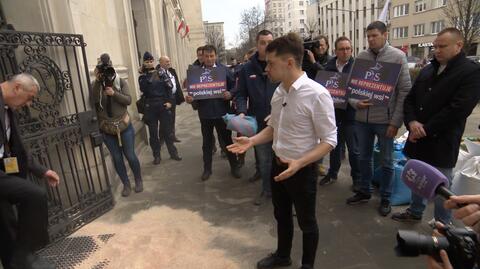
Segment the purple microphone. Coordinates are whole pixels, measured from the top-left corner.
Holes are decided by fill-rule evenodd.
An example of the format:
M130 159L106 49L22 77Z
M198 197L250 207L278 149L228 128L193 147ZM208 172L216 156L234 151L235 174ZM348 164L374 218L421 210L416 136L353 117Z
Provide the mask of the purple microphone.
M455 194L446 187L449 183L447 177L434 167L424 162L415 159L411 159L406 162L402 174L402 178L405 184L411 189L413 193L430 200L434 198L436 194L439 195L448 200L451 196Z

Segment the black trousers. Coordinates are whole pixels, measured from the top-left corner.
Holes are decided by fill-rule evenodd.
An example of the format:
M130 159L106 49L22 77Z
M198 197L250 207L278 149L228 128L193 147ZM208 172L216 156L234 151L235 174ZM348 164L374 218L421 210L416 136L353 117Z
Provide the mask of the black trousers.
M25 179L14 176L6 175L0 175L0 258L5 269L13 268L10 265L13 257L21 262L25 260L26 255L30 254L46 245L49 239L48 234L48 215L47 198L45 190L31 182ZM15 215L12 206L16 206L18 214L18 221Z
M154 157L160 157L161 146L160 141L159 130L162 135L167 147L170 156L174 156L179 155L173 141L173 134L172 132L173 128L171 111L164 107L164 101L157 99L151 100L147 99L147 103L146 110L144 116L144 120L148 127L150 139L149 140L152 151Z
M231 168L233 168L237 166L236 158L234 154L226 150L226 146L233 143L231 136L231 131L226 129L226 125L223 119L200 119L203 142L202 149L203 152L204 170L208 171L212 170L212 152L215 141L214 140L213 132L215 128L219 137L224 143L221 144L222 149L226 151L227 155Z
M292 205L295 207L298 223L303 235L303 249L302 264L312 266L313 269L318 242L319 234L316 218L316 182L318 169L314 163L301 169L293 176L281 182L277 182L272 178L288 168L284 164L280 164L276 156L273 159L271 178L272 196L272 200L274 208L274 215L277 222L277 233L278 239L277 254L282 257L290 257L294 230L292 210Z

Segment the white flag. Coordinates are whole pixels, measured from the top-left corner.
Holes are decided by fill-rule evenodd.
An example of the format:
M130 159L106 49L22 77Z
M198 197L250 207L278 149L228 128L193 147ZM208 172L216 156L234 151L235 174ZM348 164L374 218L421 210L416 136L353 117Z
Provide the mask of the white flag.
M383 8L381 13L378 18L378 21L383 21L381 22L387 23L387 18L389 7L391 0L386 0L386 1Z

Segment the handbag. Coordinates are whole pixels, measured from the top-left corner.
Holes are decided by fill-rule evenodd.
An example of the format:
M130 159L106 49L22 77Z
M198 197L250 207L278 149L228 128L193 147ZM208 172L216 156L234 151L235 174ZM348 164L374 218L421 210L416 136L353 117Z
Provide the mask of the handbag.
M144 95L142 95L136 102L137 110L139 114L144 114L145 108L146 99Z
M114 118L104 119L100 121L99 126L100 130L105 133L111 135L116 135L118 139L120 147L121 145L122 147L121 138L121 134L128 126L130 122L130 118L127 111L125 111L124 115L120 116L122 117Z

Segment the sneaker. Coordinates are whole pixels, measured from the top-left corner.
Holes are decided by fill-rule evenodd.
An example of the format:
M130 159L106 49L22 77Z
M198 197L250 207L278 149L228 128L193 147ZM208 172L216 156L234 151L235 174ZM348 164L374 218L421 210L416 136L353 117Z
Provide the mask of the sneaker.
M269 269L277 267L285 267L289 266L293 263L292 262L290 257L281 257L279 256L275 253L271 253L266 257L261 260L257 263L257 269Z
M378 209L378 211L380 215L385 217L386 216L391 212L391 206L390 201L386 199L382 199L380 205Z
M396 221L403 222L420 222L422 218L421 216L416 216L412 214L407 210L403 212L398 212L393 214L391 218Z
M212 172L208 170L204 170L203 174L202 172L201 180L204 181L208 180L212 173Z
M327 175L327 171L325 167L324 168L323 164L319 164L318 167L318 174L321 176L325 176Z
M336 178L334 178L327 174L327 175L320 180L319 183L320 186L328 185L334 183L336 180Z
M268 202L271 198L272 197L270 193L265 193L267 192L262 191L257 197L254 202L254 205L259 206L263 204Z
M236 167L231 168L231 175L235 178L241 178L240 168L238 166Z
M371 195L370 194L366 194L359 192L353 196L347 199L346 202L349 205L354 205L368 202L371 197Z

